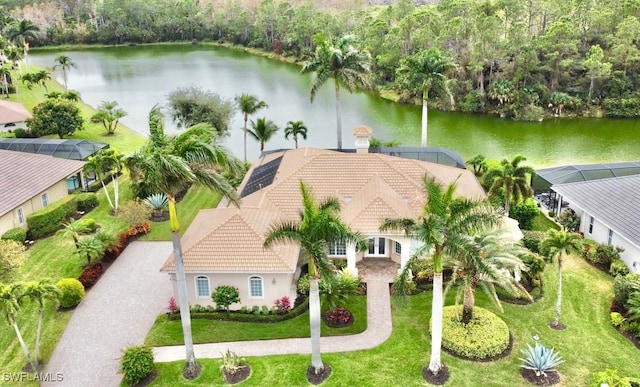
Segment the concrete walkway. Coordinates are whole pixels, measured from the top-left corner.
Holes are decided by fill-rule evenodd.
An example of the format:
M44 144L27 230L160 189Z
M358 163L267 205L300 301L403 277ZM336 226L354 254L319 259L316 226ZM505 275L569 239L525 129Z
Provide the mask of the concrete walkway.
M119 374L119 362L121 351L129 346L143 344L145 338L158 315L163 312L172 293L171 285L166 273L160 273L159 269L172 250L171 242L134 242L128 246L122 254L111 266L76 309L47 366L47 372L54 375L60 371L63 378L62 382L44 382L43 386L118 386L123 375Z
M322 337L320 346L322 353L345 352L372 348L378 346L388 339L392 331L392 322L390 302L389 283L393 281L394 268L385 272L360 269L360 275L367 284L367 329L359 334L344 336ZM194 345L195 358L220 358L227 349L235 352L240 356L258 356L288 354L311 354L311 343L309 338L295 338L293 339L284 339L253 341L230 342ZM171 362L185 359L185 350L183 346L154 347L154 358L156 362Z

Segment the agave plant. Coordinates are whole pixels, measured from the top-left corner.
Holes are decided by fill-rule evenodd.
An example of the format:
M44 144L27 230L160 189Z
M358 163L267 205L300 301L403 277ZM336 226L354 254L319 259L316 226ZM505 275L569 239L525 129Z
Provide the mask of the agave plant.
M528 343L526 349L521 350L525 357L518 359L525 363L520 366L523 368L535 371L537 377L541 375L547 376L546 372L554 371L556 366L564 362L560 357L558 352L553 349L548 348L536 341L534 348Z
M164 193L157 193L151 195L144 199L144 201L153 211L153 217L161 217L163 210L167 208L168 204L168 199Z

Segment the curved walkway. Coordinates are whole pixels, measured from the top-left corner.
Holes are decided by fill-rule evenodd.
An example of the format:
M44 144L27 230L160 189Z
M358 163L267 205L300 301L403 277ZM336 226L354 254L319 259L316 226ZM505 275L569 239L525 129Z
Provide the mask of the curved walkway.
M389 283L393 281L396 265L387 265L383 261L379 261L380 264L373 262L372 268L366 265L359 266L359 274L367 284L367 329L358 335L322 337L320 345L323 353L354 351L376 347L388 339L392 331L392 322L390 302ZM311 343L308 337L288 339L230 342L194 345L195 358L220 358L228 349L242 356L257 356L291 354L311 354ZM155 362L167 362L185 360L185 351L184 346L153 347ZM388 266L386 270L380 266Z
M134 242L128 246L97 283L88 293L86 297L75 310L49 361L46 372L54 375L59 372L63 378L62 382L44 382L42 386L119 386L122 377L119 373L119 362L121 351L131 345L141 345L158 315L162 313L172 292L171 286L166 273L160 273L159 269L171 252L172 248L171 242Z

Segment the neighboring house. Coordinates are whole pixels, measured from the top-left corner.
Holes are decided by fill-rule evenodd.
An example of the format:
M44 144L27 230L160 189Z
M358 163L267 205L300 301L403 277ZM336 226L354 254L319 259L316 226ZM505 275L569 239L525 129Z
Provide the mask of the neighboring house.
M28 131L25 121L32 118L32 116L26 108L22 104L8 101L0 101L0 132L8 132L20 128Z
M640 175L633 175L591 181L553 185L551 189L563 200L568 202L570 208L574 210L581 220L579 229L586 237L605 244L622 247L625 251L620 255L631 271L640 274Z
M29 214L67 196L69 192L68 180L75 178L80 180L84 162L53 157L12 151L0 150L0 235L14 227L27 227L26 219Z

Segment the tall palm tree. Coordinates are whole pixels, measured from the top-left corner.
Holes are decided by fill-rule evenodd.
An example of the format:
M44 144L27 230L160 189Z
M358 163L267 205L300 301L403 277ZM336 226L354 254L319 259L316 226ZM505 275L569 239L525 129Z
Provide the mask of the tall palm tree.
M445 256L454 257L462 254L467 242L467 236L487 227L498 225L499 218L495 211L484 201L475 201L455 196L456 182L444 187L432 177L425 175L424 180L424 187L427 196L423 212L417 219L385 219L380 227L382 231L390 230L403 231L408 236L423 243L410 258L402 270L398 278L394 283L395 290L400 294L404 294L406 285L410 280L412 269L420 259L430 255L433 260L434 266L432 314L431 354L428 369L434 375L439 373L442 368L441 353L443 310L443 260Z
M27 63L27 71L29 71L29 65L28 56L29 44L38 41L38 32L40 31L39 27L31 21L27 19L16 20L16 21L8 27L7 33L8 39L16 45L23 48L24 57Z
M85 172L94 172L97 180L99 180L102 186L109 205L114 211L118 211L119 201L119 193L118 174L121 170L123 166L123 156L118 151L111 149L102 149L93 156L90 156L85 164L84 169ZM104 181L104 175L105 171L111 171L111 177L113 185L113 201Z
M91 121L95 123L102 123L108 135L113 135L117 127L119 120L128 114L122 109L118 107L118 103L115 101L102 101L98 107L98 111L91 117Z
M236 175L240 168L239 163L231 156L230 152L218 143L215 130L208 124L198 124L174 137L167 136L164 131L164 117L158 106L154 106L149 114L150 135L148 143L135 153L125 158L125 165L129 169L133 183L143 183L154 192L160 192L165 194L169 202L170 223L172 234L174 261L176 270L178 296L186 353L185 370L194 375L196 366L191 329L191 322L180 236L180 231L176 208L176 195L193 184L202 185L220 194L234 204L238 203L237 193L221 174L225 170Z
M265 143L270 140L273 136L280 128L272 121L265 118L260 118L255 121L251 120L251 129L247 129L247 133L251 135L255 139L260 142L260 151L263 152Z
M56 63L53 68L54 70L59 67L62 70L63 74L64 85L65 89L68 89L67 78L67 70L73 67L74 69L76 66L74 62L73 62L69 56L62 54L55 58L55 63Z
M337 148L342 150L342 132L340 102L340 86L345 87L350 93L358 89L367 89L371 87L369 77L371 57L367 51L359 51L354 45L354 37L349 35L341 38L334 43L321 36L316 39L316 49L313 58L303 65L302 73L314 73L315 77L312 82L311 93L311 102L313 102L317 92L320 88L329 78L333 76L336 101L337 136Z
M20 345L27 360L34 371L37 369L37 365L34 361L18 325L17 318L18 313L21 308L21 300L23 299L24 287L21 283L14 283L6 285L0 284L0 312L13 328Z
M47 301L52 301L55 305L61 292L55 285L51 283L49 279L43 279L37 282L29 282L25 284L23 296L37 303L38 317L38 321L35 346L33 355L33 359L37 367L39 364L41 332L44 313Z
M400 67L397 71L408 84L415 87L419 85L422 93L422 109L421 132L421 146L426 147L427 143L428 109L428 100L430 92L444 92L451 96L447 84L447 73L457 67L456 64L442 54L438 49L433 48L426 51L425 50L403 60Z
M284 131L285 139L288 139L291 135L294 140L296 150L298 147L298 136L299 136L306 140L307 138L307 133L308 129L302 121L288 121Z
M240 110L243 114L244 124L244 162L247 163L247 124L249 115L253 114L261 109L269 107L264 101L260 100L255 96L248 94L243 93L235 98Z
M332 275L333 267L328 257L330 243L338 241L349 243L354 243L361 249L366 243L359 233L351 231L339 218L340 203L337 198L329 198L317 204L310 189L300 180L300 188L302 195L303 208L300 213L300 222L284 221L272 225L268 231L264 243L265 248L277 243L293 242L299 244L304 256L308 261L310 281L309 306L310 314L310 329L312 349L312 356L311 365L316 373L320 373L324 368L320 352L320 315L319 282L322 277Z
M578 253L582 247L582 239L580 235L576 233L568 232L565 230L560 230L550 229L542 243L542 248L549 249L551 257L555 257L557 259L558 267L558 277L557 298L555 315L555 319L552 323L553 326L560 327L560 318L562 298L562 268L563 256L572 253Z
M501 162L500 168L490 170L485 177L485 181L490 183L489 195L494 196L502 193L504 196L504 205L505 215L509 216L511 200L516 203L521 200L532 196L533 192L529 184L528 176L533 177L535 174L535 170L529 166L520 165L521 162L526 161L526 157L519 155L510 161L505 158Z
M461 244L460 249L462 254L450 257L449 263L453 270L452 279L447 288L456 285L459 279L462 283L458 290L458 296L462 295L463 301L463 307L461 322L465 325L473 319L473 309L475 305L475 294L478 286L486 293L499 310L504 311L496 292L496 285L514 295L523 295L532 300L525 288L518 282L521 272L527 270L526 266L519 257L529 251L521 246L505 242L498 230L484 230L476 235L467 237L466 243Z

